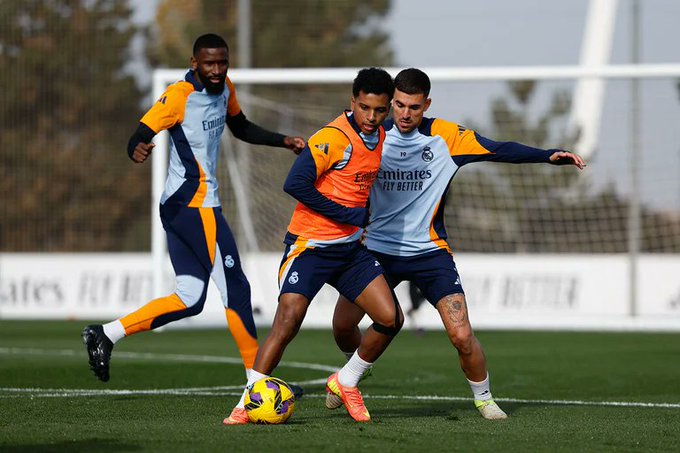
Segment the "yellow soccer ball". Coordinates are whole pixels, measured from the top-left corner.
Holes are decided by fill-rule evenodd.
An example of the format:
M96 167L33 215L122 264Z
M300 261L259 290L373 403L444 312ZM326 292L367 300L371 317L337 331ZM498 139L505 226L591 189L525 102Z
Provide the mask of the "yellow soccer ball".
M249 418L252 423L263 424L280 424L286 422L293 412L295 405L295 397L289 385L282 380L274 377L266 377L248 386L245 398L245 408Z

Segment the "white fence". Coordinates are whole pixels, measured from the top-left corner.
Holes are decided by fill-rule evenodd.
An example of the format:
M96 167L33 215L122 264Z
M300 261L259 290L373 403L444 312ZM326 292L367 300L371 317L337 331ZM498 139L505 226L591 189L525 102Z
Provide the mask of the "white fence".
M456 259L467 295L473 326L482 329L543 329L680 331L680 255L641 255L639 262L639 303L637 316L629 316L627 273L628 259L626 255L519 255L457 254ZM141 254L0 254L0 319L113 319L136 309L152 298L152 255ZM281 255L275 253L245 254L244 265L252 285L253 305L258 326L270 326L276 307L278 291L276 277ZM329 328L337 293L327 285L312 304L303 326L309 328ZM179 322L183 326L207 327L225 326L225 318L217 290L211 285L203 314ZM420 327L441 328L437 312L425 303L417 319ZM402 286L396 291L403 306L409 307L408 291ZM168 292L172 291L173 273L166 271L163 285Z

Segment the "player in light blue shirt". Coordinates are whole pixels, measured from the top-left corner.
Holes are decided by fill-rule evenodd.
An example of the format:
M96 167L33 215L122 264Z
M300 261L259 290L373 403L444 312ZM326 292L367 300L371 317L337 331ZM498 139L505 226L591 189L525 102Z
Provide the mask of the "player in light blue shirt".
M443 212L450 183L460 167L469 163L484 161L515 163L548 163L556 165L573 165L581 169L585 167L583 159L576 154L556 149L544 150L513 142L496 142L454 123L424 116L431 103L429 77L421 70L410 68L400 72L395 79L395 94L392 101L393 119L385 123L386 135L380 169L370 194L370 221L365 233L365 246L378 258L392 287L408 280L418 287L426 298L438 311L450 340L457 351L461 367L471 387L476 406L485 419L502 419L508 417L492 399L484 352L471 327L464 293L447 238L443 220ZM345 355L353 353L362 337L358 325L364 313L356 306L340 296L334 315L333 325L336 342ZM325 402L328 408L335 408L339 403L330 395Z

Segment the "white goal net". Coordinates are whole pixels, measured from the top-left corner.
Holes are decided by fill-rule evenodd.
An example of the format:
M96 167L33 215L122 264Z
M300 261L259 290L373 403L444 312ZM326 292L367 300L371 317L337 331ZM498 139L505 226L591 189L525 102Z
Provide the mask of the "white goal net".
M473 164L460 169L449 189L445 217L450 243L456 252L508 254L628 254L633 262L638 254L680 254L680 97L679 93L680 65L621 65L600 67L424 68L433 81L432 106L426 115L454 121L496 141L516 141L538 147L570 149L587 157L587 170L543 165ZM283 252L282 241L295 203L281 188L294 157L288 150L242 144L225 132L219 177L223 208L243 255L253 252ZM230 70L240 104L249 119L269 129L307 138L350 105L351 83L358 69L294 69ZM605 82L602 101L592 100L599 118L594 149L578 150L579 135L589 124L578 124L570 116L577 84L591 79ZM165 237L155 210L165 181L166 155L155 152L153 173L154 205L152 250L156 261L157 283L165 257ZM185 70L159 70L155 72L154 97L158 97L168 84L183 78ZM166 148L167 137L160 134L158 150ZM387 68L394 75L399 69Z

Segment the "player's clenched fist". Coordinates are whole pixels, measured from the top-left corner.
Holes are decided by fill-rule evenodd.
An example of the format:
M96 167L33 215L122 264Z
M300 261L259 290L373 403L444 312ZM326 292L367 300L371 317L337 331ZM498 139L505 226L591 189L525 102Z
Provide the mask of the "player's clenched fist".
M132 160L136 163L143 163L148 157L151 153L156 144L152 143L148 143L139 142L134 149L132 155Z

